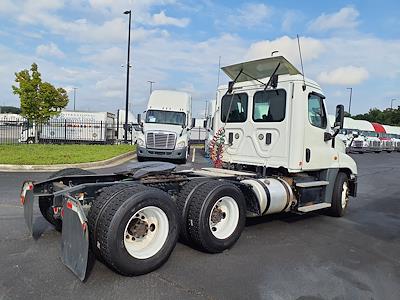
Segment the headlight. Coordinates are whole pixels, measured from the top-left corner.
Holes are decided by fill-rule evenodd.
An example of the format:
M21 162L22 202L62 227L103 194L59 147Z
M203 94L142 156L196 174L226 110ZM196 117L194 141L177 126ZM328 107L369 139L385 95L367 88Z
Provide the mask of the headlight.
M137 140L137 144L139 147L143 147L145 144L143 139L139 138Z
M178 143L176 147L177 149L181 149L185 147L186 146L185 141L182 141Z

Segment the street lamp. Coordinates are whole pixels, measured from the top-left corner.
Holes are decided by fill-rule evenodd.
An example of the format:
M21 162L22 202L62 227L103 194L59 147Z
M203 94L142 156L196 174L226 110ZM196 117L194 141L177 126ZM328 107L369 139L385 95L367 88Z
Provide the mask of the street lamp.
M153 85L155 82L150 80L146 81L149 83L150 87L150 88L149 90L150 96L153 90Z
M398 101L398 99L392 99L391 102L391 110L393 110L393 103L394 101Z
M126 88L126 94L125 113L125 128L124 143L127 144L128 128L128 123L129 95L129 79L130 59L130 43L131 23L131 14L132 16L131 10L128 10L123 13L129 15L129 19L128 36L128 42L127 59L127 63L126 67L127 69Z
M350 90L349 103L349 107L348 112L350 116L351 113L351 106L352 96L352 92L353 88L351 87L346 89Z
M74 102L73 109L75 112L76 108L76 92L77 88L75 86L73 89L74 93L73 96Z

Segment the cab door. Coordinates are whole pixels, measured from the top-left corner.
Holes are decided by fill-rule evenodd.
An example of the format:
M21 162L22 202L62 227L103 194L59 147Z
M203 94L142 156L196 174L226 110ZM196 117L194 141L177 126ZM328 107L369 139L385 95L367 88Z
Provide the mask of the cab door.
M307 109L306 111L307 115L305 119L304 134L304 149L303 164L302 168L306 170L330 168L338 164L338 157L334 148L332 148L332 140L324 141L325 133L329 133L330 131L324 100L325 97L321 94L315 91L314 92L309 93L306 105Z

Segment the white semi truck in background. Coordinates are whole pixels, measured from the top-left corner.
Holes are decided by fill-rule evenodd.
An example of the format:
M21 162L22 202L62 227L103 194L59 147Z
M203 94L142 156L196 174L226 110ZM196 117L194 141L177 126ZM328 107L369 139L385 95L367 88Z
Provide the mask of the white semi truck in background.
M137 138L141 130L137 119L133 114L133 113L129 111L128 114L128 122L127 139L129 143L136 144L137 140ZM125 110L118 110L117 113L117 117L115 122L116 124L116 131L117 143L122 143L124 142L125 134L125 117L126 115Z
M191 129L194 125L192 118L192 98L189 93L169 90L156 90L151 93L148 103L143 122L141 122L141 131L138 135L137 140L137 157L138 161L142 161L146 159L171 159L180 161L182 163L186 163L189 152Z
M115 114L108 112L90 112L68 111L62 111L59 115L50 119L47 123L37 126L33 123L25 121L22 127L20 138L20 143L34 143L36 134L40 143L66 143L70 142L91 143L100 143L104 144L109 143L113 143L115 139Z

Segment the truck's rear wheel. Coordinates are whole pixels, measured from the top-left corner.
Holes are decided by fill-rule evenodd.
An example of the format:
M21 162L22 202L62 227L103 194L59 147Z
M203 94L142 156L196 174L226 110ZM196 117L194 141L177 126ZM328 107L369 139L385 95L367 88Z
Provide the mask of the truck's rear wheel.
M230 182L224 181L212 181L205 184L194 194L189 206L188 217L188 231L191 242L201 250L212 253L216 253L221 252L233 246L239 238L244 228L245 224L246 208L244 196L240 189Z
M120 274L131 276L144 274L153 271L166 262L176 244L178 236L178 220L175 206L168 194L160 190L138 184L127 187L112 195L111 199L98 216L97 226L93 229L96 239L92 243L98 250L106 264Z
M349 190L348 177L345 173L339 172L337 176L335 181L331 204L330 212L332 216L338 217L342 217L344 214L347 208L349 199Z
M44 218L55 227L56 230L61 232L62 228L62 220L54 217L54 214L51 199L43 197L39 197L39 208ZM56 177L74 175L87 175L94 174L93 172L78 168L65 168L67 169L60 170L52 174L48 179L51 179Z
M188 221L188 212L190 203L197 191L206 183L212 180L208 178L200 178L198 179L194 179L184 184L176 200L176 204L178 212L178 216L180 221L180 238L181 242L188 243L190 242L190 237L189 239L187 227L189 226Z

